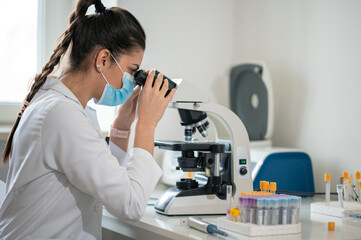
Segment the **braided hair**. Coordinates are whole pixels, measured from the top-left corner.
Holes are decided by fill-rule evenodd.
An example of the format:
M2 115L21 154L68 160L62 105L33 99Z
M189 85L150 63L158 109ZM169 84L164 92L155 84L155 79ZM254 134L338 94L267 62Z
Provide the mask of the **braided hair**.
M40 88L45 83L47 78L53 71L67 51L70 51L69 67L67 71L86 71L89 66L88 58L94 49L99 48L106 48L117 57L121 54L129 53L136 48L145 49L145 34L143 29L135 17L128 11L117 7L113 7L108 9L102 4L101 0L78 0L75 11L70 14L68 27L62 35L48 62L45 64L40 73L35 76L34 81L25 99L21 109L9 135L2 157L2 165L8 164L12 146L13 137L21 119L22 115L26 108ZM86 16L88 7L94 4L95 8L95 13Z

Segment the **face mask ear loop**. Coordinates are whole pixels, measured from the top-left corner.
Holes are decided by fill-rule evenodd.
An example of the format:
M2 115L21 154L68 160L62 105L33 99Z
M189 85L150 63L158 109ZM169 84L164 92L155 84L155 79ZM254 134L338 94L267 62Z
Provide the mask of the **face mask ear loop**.
M110 52L111 56L120 69L122 72L124 76L124 72L117 61L114 56L113 56Z
M104 74L102 72L102 68L101 70L100 65L97 65L97 67L100 73L108 85L109 83L106 78Z

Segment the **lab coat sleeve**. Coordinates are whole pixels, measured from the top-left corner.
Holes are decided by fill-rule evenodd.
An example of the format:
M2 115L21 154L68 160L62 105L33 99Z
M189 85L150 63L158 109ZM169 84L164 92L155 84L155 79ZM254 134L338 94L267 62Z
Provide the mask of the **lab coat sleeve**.
M121 166L126 167L127 164L130 158L130 154L119 147L110 140L109 141L109 147L112 154L116 157L118 161Z
M133 149L127 168L120 166L117 160L112 154L106 143L95 129L84 112L77 104L66 102L60 102L49 111L43 122L41 138L45 164L52 168L65 174L71 184L72 184L81 191L92 196L98 201L105 206L110 213L118 217L136 220L140 219L144 213L149 198L153 190L161 175L161 171L151 154L143 149L137 148Z

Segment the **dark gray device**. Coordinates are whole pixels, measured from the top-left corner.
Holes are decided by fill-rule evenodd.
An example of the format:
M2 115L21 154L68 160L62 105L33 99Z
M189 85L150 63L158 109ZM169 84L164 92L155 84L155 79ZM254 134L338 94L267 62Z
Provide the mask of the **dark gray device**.
M262 78L262 73L263 71L262 66L255 64L241 64L232 68L230 74L230 102L231 110L241 119L245 126L249 135L250 141L263 140L267 132L268 116L268 97L267 88Z

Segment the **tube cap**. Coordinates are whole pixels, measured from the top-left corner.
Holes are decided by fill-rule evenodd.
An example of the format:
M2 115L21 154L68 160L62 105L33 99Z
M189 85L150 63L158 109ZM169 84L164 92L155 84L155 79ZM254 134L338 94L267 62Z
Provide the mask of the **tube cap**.
M235 216L239 216L240 214L240 212L238 208L234 208L230 209L230 215Z
M361 177L361 175L359 171L356 171L355 174L355 179L360 179Z
M326 182L330 182L331 180L331 174L327 173L326 173L324 177L324 181Z
M346 179L348 178L348 172L347 171L343 171L342 173L342 177Z
M275 192L277 188L277 186L276 182L271 182L269 187L270 189L270 191L274 191Z
M334 231L335 229L335 222L328 222L328 231Z
M359 189L361 189L361 182L359 182Z
M269 182L268 181L264 181L263 187L264 185L264 190L267 191L269 190Z

